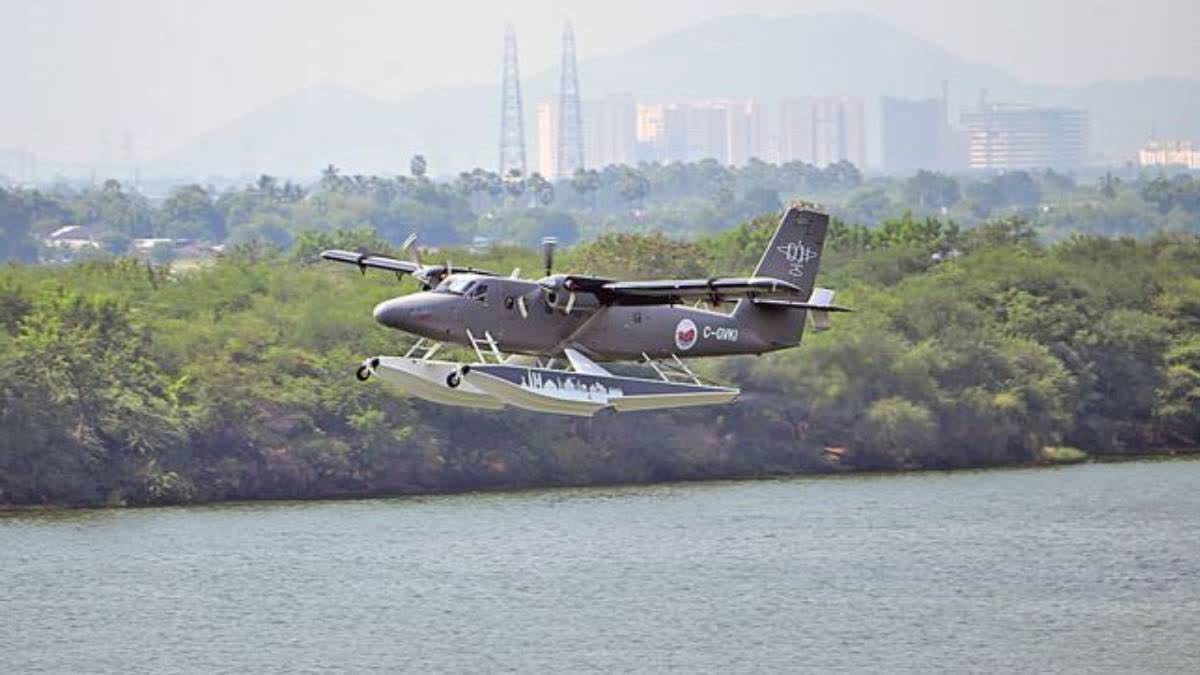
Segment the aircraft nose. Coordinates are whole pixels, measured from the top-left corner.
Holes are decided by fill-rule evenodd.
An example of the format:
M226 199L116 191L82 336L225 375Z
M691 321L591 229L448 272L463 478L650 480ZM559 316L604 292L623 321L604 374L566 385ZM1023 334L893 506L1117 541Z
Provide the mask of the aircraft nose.
M393 298L377 304L373 311L373 316L376 322L382 325L393 328L402 329L405 327L405 319L410 312L408 305L404 298Z

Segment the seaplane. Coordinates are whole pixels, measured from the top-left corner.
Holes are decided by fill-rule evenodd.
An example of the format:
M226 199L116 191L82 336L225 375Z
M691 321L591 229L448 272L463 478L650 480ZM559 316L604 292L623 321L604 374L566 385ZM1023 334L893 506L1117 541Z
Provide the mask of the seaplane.
M482 270L445 264L423 264L412 236L401 246L413 260L344 250L324 250L322 259L356 266L360 271L379 270L413 277L422 290L382 301L373 310L375 322L418 338L403 355L369 357L357 368L356 377L364 382L374 376L405 393L434 403L489 410L512 407L553 414L590 417L602 410L624 412L731 403L741 394L738 388L702 382L684 362L696 358L765 353L798 346L807 323L818 331L830 328L830 314L851 310L834 304L834 290L815 287L829 216L809 206L788 207L751 277L625 281L590 275L554 273L555 240L543 241L545 276L536 280L520 278L519 269L506 276ZM470 362L434 359L445 344L466 346L476 359ZM643 364L646 377L616 374L600 364L632 361Z

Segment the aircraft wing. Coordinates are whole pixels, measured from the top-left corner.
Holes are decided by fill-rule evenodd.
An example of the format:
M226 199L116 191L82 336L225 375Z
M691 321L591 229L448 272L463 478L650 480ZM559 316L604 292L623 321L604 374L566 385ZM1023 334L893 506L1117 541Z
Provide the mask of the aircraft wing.
M775 297L779 296L797 298L803 292L796 284L770 277L751 277L747 278L724 278L609 282L599 288L599 296L618 303L625 302L632 304L668 304L696 298L755 297L765 295Z
M427 289L435 286L449 274L470 273L486 276L495 276L494 272L469 267L437 265L421 265L415 262L379 255L341 250L326 250L321 253L321 257L326 260L356 265L364 274L367 269L378 269L393 272L397 274L410 274Z
M421 268L417 263L385 256L341 250L326 250L320 254L323 259L331 261L353 264L364 270L368 268L410 274Z

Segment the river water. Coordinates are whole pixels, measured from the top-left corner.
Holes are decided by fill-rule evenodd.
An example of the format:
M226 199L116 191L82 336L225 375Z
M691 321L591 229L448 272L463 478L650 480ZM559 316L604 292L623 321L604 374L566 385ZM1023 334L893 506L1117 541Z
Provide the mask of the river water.
M0 673L73 673L549 671L982 671L1200 672L1200 460L1085 465L1051 469L857 476L327 502L0 515Z

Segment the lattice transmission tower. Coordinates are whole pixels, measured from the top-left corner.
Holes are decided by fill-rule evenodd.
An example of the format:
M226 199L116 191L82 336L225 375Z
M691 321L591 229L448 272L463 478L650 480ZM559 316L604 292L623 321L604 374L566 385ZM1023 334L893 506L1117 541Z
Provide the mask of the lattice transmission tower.
M579 169L584 168L582 114L576 60L575 39L571 22L565 23L562 41L563 46L560 88L556 173L561 178L569 178Z
M525 139L523 125L523 109L518 62L516 35L512 24L507 24L505 29L501 122L499 152L500 156L499 167L501 177L507 179L524 179L526 175Z

